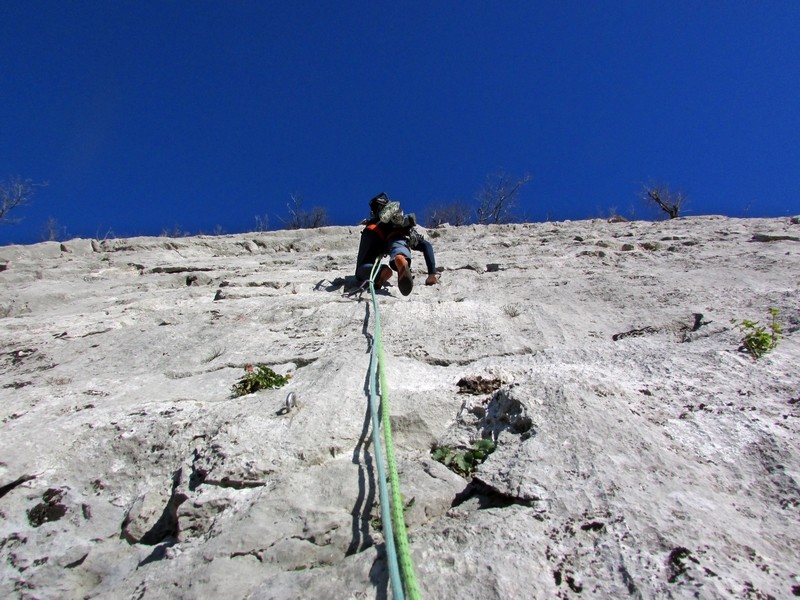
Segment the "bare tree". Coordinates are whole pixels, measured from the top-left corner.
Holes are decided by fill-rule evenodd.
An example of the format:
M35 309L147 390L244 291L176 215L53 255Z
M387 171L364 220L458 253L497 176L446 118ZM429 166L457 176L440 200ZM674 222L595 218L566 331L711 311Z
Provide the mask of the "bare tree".
M492 224L510 222L513 209L516 205L520 191L531 179L531 175L525 174L521 179L515 179L500 168L496 173L487 176L485 184L476 195L477 206L477 224Z
M66 238L66 227L62 227L58 220L50 215L42 227L41 236L42 241L59 241L63 238Z
M308 229L321 227L326 225L328 221L327 212L324 208L318 207L313 207L310 211L306 211L302 206L303 202L302 196L298 193L290 194L290 201L287 205L289 213L289 218L284 221L286 229Z
M8 217L8 213L12 210L20 207L29 204L35 192L35 187L44 187L48 183L34 183L29 179L23 180L18 177L11 177L8 182L0 182L0 223L10 224L19 222L19 219L12 219Z
M269 227L269 214L264 214L263 216L259 215L255 215L256 227L256 232L262 233L268 231Z
M425 222L427 227L437 227L445 223L455 226L465 225L469 223L471 219L472 208L467 203L460 201L454 201L452 202L432 205L426 211L426 217Z
M686 195L682 192L671 192L666 185L645 185L641 194L641 198L646 204L656 206L668 215L670 219L677 218L686 202Z
M184 229L180 224L176 224L171 228L163 227L158 237L178 238L185 237L189 237L193 234L187 229Z

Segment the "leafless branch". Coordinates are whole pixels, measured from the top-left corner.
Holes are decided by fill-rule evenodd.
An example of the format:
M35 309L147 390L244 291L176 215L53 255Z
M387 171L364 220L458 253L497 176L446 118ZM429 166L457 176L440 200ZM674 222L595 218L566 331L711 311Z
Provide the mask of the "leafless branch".
M515 179L501 169L495 173L488 176L485 184L475 197L478 203L477 214L477 224L491 224L504 223L510 220L512 211L517 202L519 192L531 179L530 175L526 174L520 179Z
M668 215L670 219L677 218L686 202L686 195L682 192L671 192L667 186L663 185L652 185L648 186L644 186L641 197L645 203L656 206Z
M286 205L289 212L289 218L284 221L286 229L308 229L321 227L326 225L328 221L327 212L324 208L319 207L315 207L308 211L303 208L303 202L302 195L298 193L294 193L290 195L290 202Z
M29 179L23 180L18 177L11 177L8 182L0 182L0 223L10 224L19 222L19 219L12 219L8 217L8 213L13 210L22 206L29 204L35 192L35 187L45 187L48 183L34 183Z
M433 205L427 209L426 227L437 227L446 223L455 226L467 225L470 221L472 209L467 203L459 201L452 202Z

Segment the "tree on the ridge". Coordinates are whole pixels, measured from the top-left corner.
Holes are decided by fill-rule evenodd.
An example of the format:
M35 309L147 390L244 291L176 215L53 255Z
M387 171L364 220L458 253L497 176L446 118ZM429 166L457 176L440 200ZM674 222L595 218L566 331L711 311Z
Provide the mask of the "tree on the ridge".
M515 179L500 168L498 171L488 176L484 185L476 195L477 207L477 224L492 224L505 223L511 220L513 208L517 205L519 192L531 179L531 175L525 174L521 179Z
M686 202L686 195L682 192L671 192L666 185L650 185L644 187L641 196L642 200L648 205L652 205L657 207L668 215L670 219L677 218Z
M49 216L42 228L41 235L42 241L59 241L66 238L66 227L63 227L55 217Z
M313 207L310 211L304 210L302 195L298 193L294 193L290 195L290 202L286 205L290 215L284 222L286 229L308 229L322 227L328 224L327 212L324 208L318 207Z
M15 219L9 218L8 213L13 210L22 206L29 204L35 192L35 187L43 187L47 185L46 183L35 184L29 179L23 180L18 177L11 177L8 182L0 182L0 223L10 224L19 222L19 219Z
M459 226L469 224L471 220L472 209L467 203L460 201L453 201L453 202L431 205L426 211L425 225L428 227L437 227L445 223L455 226Z

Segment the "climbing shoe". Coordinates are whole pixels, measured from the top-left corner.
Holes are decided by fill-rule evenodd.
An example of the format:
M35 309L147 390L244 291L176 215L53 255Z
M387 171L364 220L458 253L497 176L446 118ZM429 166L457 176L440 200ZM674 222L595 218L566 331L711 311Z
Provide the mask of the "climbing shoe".
M402 255L398 254L393 260L398 273L398 287L402 295L406 296L411 293L413 286L413 278L410 271L407 259Z
M392 269L386 265L382 265L376 278L375 284L374 288L379 289L386 285L389 280L392 276Z
M425 281L425 285L428 286L434 285L438 284L439 280L439 275L435 273L428 275Z

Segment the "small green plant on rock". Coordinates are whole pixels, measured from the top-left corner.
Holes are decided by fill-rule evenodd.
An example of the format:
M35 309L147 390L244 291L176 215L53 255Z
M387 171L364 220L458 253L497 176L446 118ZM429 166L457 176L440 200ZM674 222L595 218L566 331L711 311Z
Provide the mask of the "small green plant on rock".
M770 321L767 326L763 326L758 322L745 319L740 322L734 319L730 322L738 327L743 334L740 350L746 351L755 359L757 359L775 348L782 337L783 331L782 326L778 319L779 310L775 309L769 309Z
M432 458L440 462L455 472L465 477L471 476L480 464L484 462L491 453L496 449L496 445L494 441L486 439L482 439L473 443L472 448L465 450L459 450L446 446L442 446L434 449L431 454Z
M235 384L232 388L232 393L234 397L238 397L253 393L263 389L276 389L281 387L289 381L289 377L278 374L270 368L265 365L245 365L246 375Z

